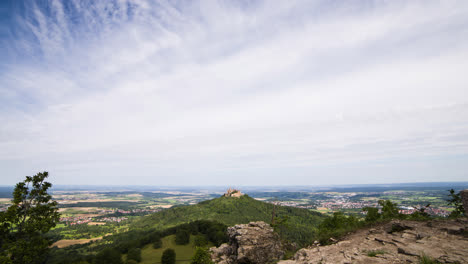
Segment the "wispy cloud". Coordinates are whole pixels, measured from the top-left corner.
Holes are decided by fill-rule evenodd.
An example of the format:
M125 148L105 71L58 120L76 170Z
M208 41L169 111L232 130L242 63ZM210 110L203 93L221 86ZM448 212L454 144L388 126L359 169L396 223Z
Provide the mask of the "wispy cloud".
M81 183L150 184L315 184L364 182L464 180L468 174L468 75L468 4L464 1L365 1L352 3L323 1L231 1L195 1L175 4L169 1L76 1L50 1L42 5L13 6L8 38L1 39L9 52L0 63L0 166L6 170L1 182L14 183L24 175L40 169L51 170L57 183Z

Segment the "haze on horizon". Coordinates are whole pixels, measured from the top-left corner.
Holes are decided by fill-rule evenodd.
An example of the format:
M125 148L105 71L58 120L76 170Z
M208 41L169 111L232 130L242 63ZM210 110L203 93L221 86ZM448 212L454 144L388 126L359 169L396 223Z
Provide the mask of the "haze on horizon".
M49 170L53 184L102 185L263 185L303 185L463 181L468 178L468 1L147 1L143 0L83 1L8 1L0 2L0 185L11 185L41 170Z

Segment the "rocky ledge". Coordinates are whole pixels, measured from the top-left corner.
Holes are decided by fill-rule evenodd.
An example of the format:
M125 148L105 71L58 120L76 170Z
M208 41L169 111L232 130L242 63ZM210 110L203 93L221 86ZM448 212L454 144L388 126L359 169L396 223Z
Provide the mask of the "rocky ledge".
M420 263L420 257L424 255L440 263L468 263L468 219L447 220L436 220L420 222L414 221L394 221L374 227L360 230L350 235L342 241L330 246L316 246L302 249L297 252L292 260L286 260L278 262L281 264L304 264L319 263L323 264L352 263Z
M274 232L272 227L266 223L261 221L259 222L252 222L248 224L241 224L229 227L227 231L229 238L229 243L223 244L217 248L211 248L212 259L215 263L226 264L251 263L265 264L275 262L282 258L284 254L280 240L277 234Z

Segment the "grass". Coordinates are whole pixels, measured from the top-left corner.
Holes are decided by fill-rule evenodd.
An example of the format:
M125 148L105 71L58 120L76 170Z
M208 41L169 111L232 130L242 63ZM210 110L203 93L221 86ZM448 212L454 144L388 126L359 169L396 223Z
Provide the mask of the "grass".
M441 263L437 261L424 254L420 257L420 264L436 264Z
M156 249L153 248L152 244L149 244L144 247L141 252L142 254L142 260L139 264L154 264L161 263L161 258L162 254L165 249L170 248L174 249L176 253L176 264L187 264L191 262L191 258L195 252L194 241L193 242L194 237L191 236L189 245L175 245L175 235L171 235L166 237L162 238L162 244L163 244L162 248Z
M384 250L371 250L373 251L368 251L367 254L367 256L372 257L376 257L378 255L382 255L386 253Z

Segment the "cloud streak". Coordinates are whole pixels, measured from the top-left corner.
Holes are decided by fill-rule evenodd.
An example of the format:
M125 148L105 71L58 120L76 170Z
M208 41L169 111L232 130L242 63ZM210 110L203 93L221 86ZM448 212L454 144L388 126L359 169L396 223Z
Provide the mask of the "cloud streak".
M464 69L468 68L468 5L463 1L364 1L351 5L345 2L315 1L248 2L206 1L186 3L139 1L110 1L93 3L77 1L50 1L42 5L13 6L9 37L2 39L9 52L0 63L0 164L7 172L1 182L12 184L25 175L41 169L51 170L57 183L81 184L85 182L124 184L313 184L461 180L466 179L468 166L468 114L467 77Z

